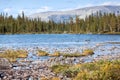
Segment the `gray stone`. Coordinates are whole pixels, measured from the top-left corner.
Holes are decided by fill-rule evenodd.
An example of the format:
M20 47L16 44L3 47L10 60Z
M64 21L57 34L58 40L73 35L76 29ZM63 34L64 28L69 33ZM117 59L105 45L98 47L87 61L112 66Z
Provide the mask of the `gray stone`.
M6 70L11 68L12 66L10 62L5 58L0 58L0 70Z

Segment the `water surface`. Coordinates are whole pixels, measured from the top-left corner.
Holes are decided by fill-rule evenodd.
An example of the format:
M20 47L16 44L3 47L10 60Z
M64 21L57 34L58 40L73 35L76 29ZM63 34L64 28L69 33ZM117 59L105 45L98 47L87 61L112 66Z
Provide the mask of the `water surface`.
M95 34L97 35L91 34L17 34L15 35L0 35L0 48L13 49L17 49L21 48L31 50L33 50L37 48L43 49L49 52L56 51L54 50L69 51L81 51L86 48L90 48L95 49L96 53L100 54L98 53L102 51L104 51L101 53L105 53L106 50L108 54L112 52L108 50L114 47L115 47L119 48L120 44L119 45L120 39L120 35L105 35ZM116 43L111 43L109 42L118 42ZM119 52L118 49L117 52ZM102 49L104 50L101 50Z

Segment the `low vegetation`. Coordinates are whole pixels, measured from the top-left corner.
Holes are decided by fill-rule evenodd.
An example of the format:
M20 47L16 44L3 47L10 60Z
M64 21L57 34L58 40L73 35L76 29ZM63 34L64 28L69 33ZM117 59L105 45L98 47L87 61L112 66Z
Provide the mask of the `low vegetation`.
M120 80L120 72L119 74L120 70L120 60L115 60L117 61L100 61L92 63L85 63L74 65L68 65L70 66L66 65L68 66L64 65L58 65L60 64L52 66L52 71L56 72L65 76L72 79L73 80Z
M63 53L62 56L65 57L80 57L85 56L79 53Z
M37 55L38 56L47 56L50 55L46 52L42 50L38 50Z
M70 67L68 66L70 65L53 65L51 68L56 74L61 73Z
M54 77L50 78L48 77L49 78L45 77L41 77L41 79L39 80L62 80L58 77Z
M26 58L28 54L27 51L23 50L7 50L1 53L0 54L1 59L2 58L6 58L10 61L13 62L17 60L17 58Z
M39 80L49 80L45 77L41 77L41 79Z
M80 57L84 56L93 55L94 53L95 52L91 49L87 49L83 51L83 53L76 52L74 53L60 53L59 51L53 52L55 53L50 54L42 50L38 50L37 55L38 56L44 56L57 57L63 56L64 57Z
M83 55L87 56L88 55L93 55L94 53L95 52L91 49L87 49L83 51Z
M64 53L60 54L61 56L66 57L80 57L84 56L93 55L94 53L95 52L91 49L87 49L83 51L83 53L76 52L74 53Z
M54 77L50 80L62 80L58 77Z
M57 57L61 56L60 52L57 51L52 54L49 54L49 56L53 57Z

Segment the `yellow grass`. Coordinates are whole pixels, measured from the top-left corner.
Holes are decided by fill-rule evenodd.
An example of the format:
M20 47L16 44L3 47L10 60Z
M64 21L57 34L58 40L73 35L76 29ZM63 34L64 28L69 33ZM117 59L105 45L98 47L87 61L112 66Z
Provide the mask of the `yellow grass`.
M87 56L88 55L93 55L94 53L94 51L90 49L87 49L83 51L83 55Z
M0 54L1 59L2 58L6 58L10 61L13 62L17 60L17 58L26 58L28 54L27 51L23 50L7 50L1 53Z
M37 55L38 56L48 56L48 53L44 51L40 50L38 50Z
M49 56L54 57L59 57L60 56L60 52L56 51L58 52L54 52L53 54L49 54Z
M92 63L85 63L74 65L70 65L72 66L68 65L67 66L65 65L55 65L51 67L53 68L51 68L53 72L57 73L62 74L62 75L72 79L73 80L120 80L120 60L115 60L117 61L100 61Z
M58 77L54 77L50 80L62 80Z

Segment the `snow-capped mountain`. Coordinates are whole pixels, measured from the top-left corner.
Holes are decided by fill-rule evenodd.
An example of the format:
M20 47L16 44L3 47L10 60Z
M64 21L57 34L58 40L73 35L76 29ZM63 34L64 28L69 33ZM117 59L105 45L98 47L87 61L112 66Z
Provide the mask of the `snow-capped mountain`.
M97 12L106 13L115 13L116 15L120 14L120 6L96 6L94 7L89 7L72 10L64 11L52 11L46 12L36 13L29 16L31 18L41 18L41 20L45 21L52 20L56 22L64 21L68 21L70 18L71 16L73 19L77 16L80 16L78 17L83 19L87 16L91 15L92 14L96 14Z

